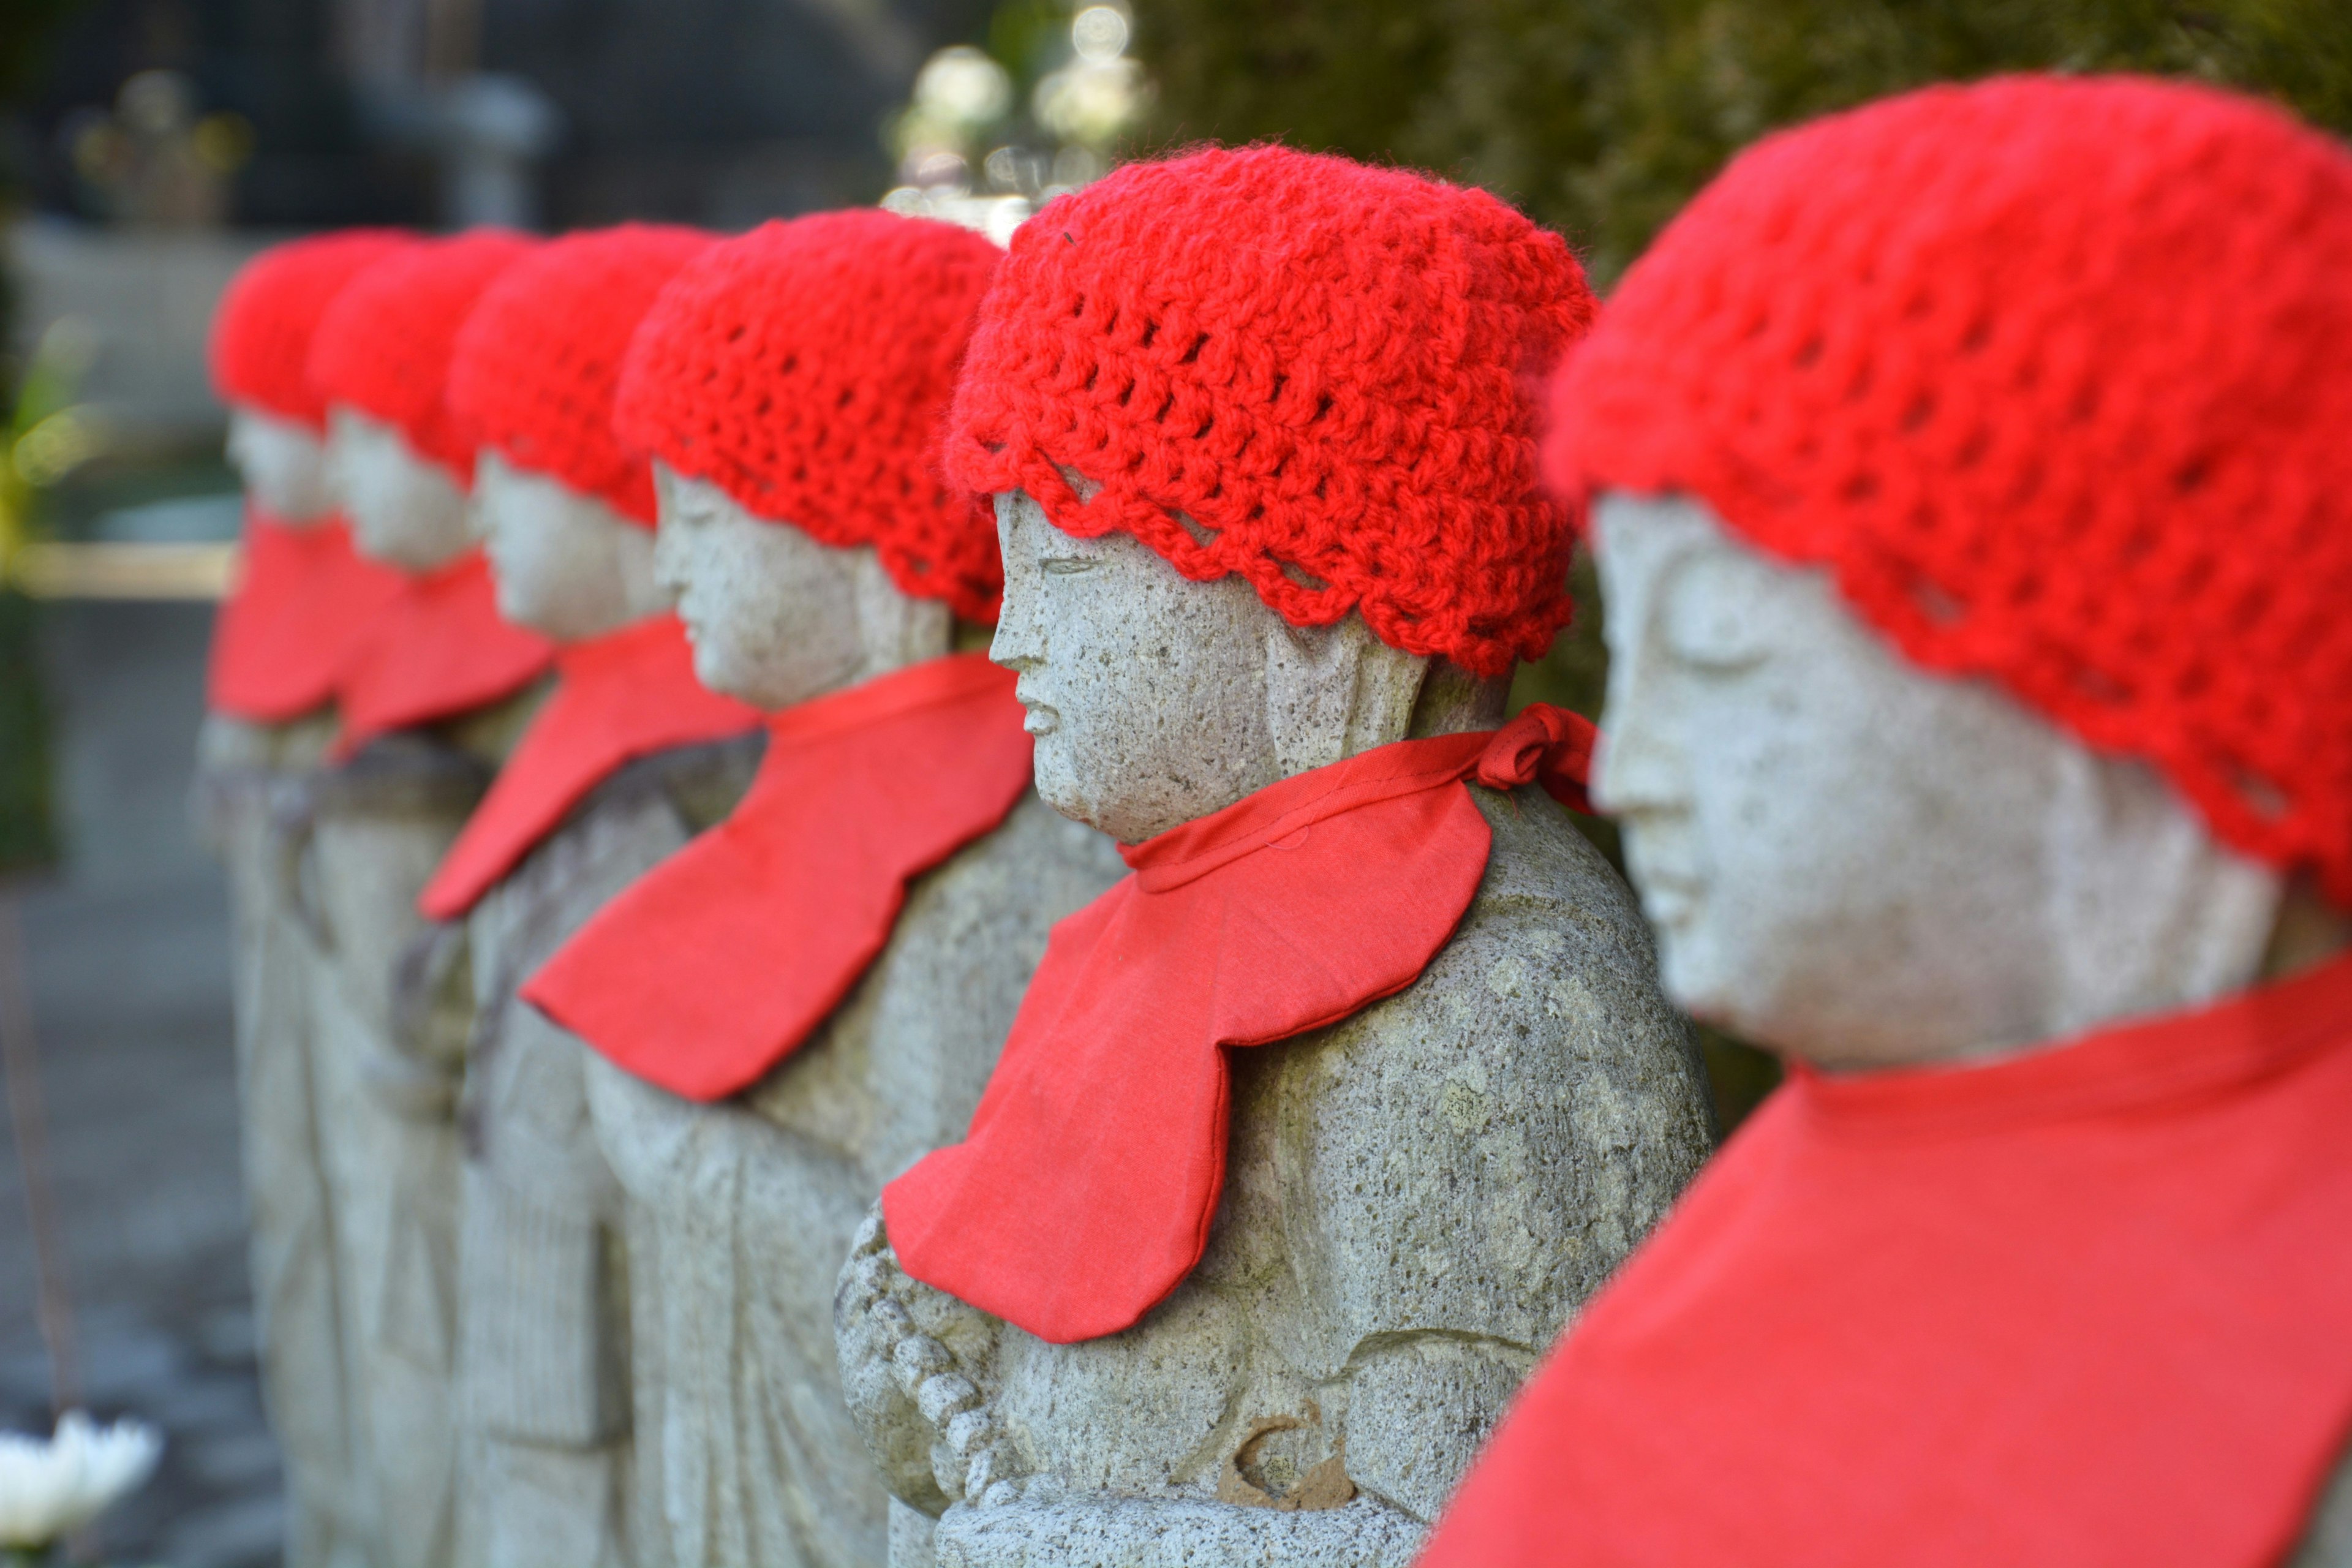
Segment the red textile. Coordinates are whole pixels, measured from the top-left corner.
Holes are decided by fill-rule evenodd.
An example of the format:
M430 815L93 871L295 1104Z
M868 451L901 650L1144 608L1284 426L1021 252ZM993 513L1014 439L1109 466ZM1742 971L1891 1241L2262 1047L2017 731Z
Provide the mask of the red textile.
M621 440L685 476L714 484L759 518L793 525L832 547L872 544L897 585L908 595L944 601L967 620L993 621L1003 584L992 512L946 485L937 461L941 423L977 307L1000 255L985 238L950 224L868 209L820 214L763 226L711 247L685 267L656 301L633 340L617 394L614 424Z
M1832 571L1847 602L1924 669L1987 679L2095 747L2151 762L2242 852L2283 867L2315 866L2336 900L2352 906L2352 150L2267 105L2185 83L2026 77L1919 91L1768 139L1736 160L1633 267L1559 384L1549 468L1570 489L1693 493L1762 549Z
M651 527L656 515L649 465L643 453L625 450L612 427L615 389L631 336L657 295L686 262L713 243L710 236L688 228L632 224L551 239L503 272L484 291L457 335L448 372L447 402L459 425L477 447L490 446L520 467L552 477L572 491L602 500L625 519Z
M1231 806L1122 852L1135 873L1055 927L963 1143L932 1153L884 1190L885 1214L898 1259L911 1275L1055 1343L1093 1339L1129 1328L1176 1288L1200 1260L1218 1204L1226 1157L1229 1071L1223 1047L1263 1045L1334 1023L1411 984L1451 937L1485 873L1492 834L1462 781L1505 788L1535 781L1580 806L1591 727L1560 710L1531 709L1501 731L1398 742L1281 782Z
M362 228L308 237L270 247L241 268L224 293L214 318L208 353L214 385L225 401L251 406L323 432L326 398L308 375L307 356L317 324L341 289L360 272L394 251L416 243L415 237L397 231Z
M429 920L451 920L466 912L558 825L573 806L625 763L654 752L746 732L761 721L758 709L704 689L694 677L692 650L677 617L665 613L598 638L563 646L554 655L559 681L419 897L419 910Z
M498 613L490 570L478 549L435 571L401 576L401 592L361 634L338 686L343 724L330 754L346 759L369 741L395 730L450 719L516 693L540 677L552 662L556 647L548 638L507 622Z
M983 305L956 394L946 452L949 477L975 494L1026 489L1058 527L1082 538L1128 531L1196 581L1243 574L1267 605L1295 625L1329 625L1356 608L1383 642L1495 676L1543 653L1571 614L1564 586L1571 538L1570 514L1542 489L1538 463L1538 400L1529 386L1591 322L1595 300L1566 244L1483 192L1277 146L1129 163L1024 224ZM1103 487L1081 503L1064 468Z
M466 488L471 485L476 451L446 405L446 381L457 333L486 288L537 243L520 235L496 229L476 229L457 236L403 247L360 272L335 298L320 318L311 342L308 368L310 380L328 402L345 404L397 428L415 455L444 467Z
M673 1093L713 1101L750 1086L798 1047L854 986L889 940L909 881L1000 825L1030 784L1032 746L1013 693L1015 677L976 654L945 657L769 716L769 749L749 793L730 817L614 900L526 983L520 994L618 1065Z
M291 528L250 505L242 540L238 578L216 617L207 674L207 706L220 713L261 723L283 722L315 710L333 697L344 666L366 626L402 593L401 574L355 552L346 524L331 518Z
M1801 1071L1749 1121L1619 1276L1599 1294L1502 1424L1426 1548L1423 1568L2258 1568L2282 1559L2352 1428L2352 960L2202 1011L2141 1023L1989 1067L1824 1077Z

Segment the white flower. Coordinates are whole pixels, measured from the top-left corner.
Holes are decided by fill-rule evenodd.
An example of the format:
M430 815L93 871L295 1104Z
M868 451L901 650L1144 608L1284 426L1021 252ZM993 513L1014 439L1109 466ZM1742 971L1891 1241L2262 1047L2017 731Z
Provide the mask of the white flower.
M100 1429L80 1411L68 1411L59 1419L54 1438L46 1440L22 1434L0 1433L0 1547L37 1548L78 1530L149 1479L163 1448L161 1435L151 1426L127 1419Z

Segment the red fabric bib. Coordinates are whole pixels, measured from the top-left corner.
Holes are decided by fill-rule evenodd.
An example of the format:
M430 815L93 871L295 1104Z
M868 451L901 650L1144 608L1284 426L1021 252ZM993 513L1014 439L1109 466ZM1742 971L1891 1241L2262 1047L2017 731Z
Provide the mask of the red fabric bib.
M1336 1022L1411 984L1451 937L1485 874L1492 834L1462 781L1507 787L1538 780L1580 808L1591 727L1563 710L1538 707L1498 731L1398 742L1290 779L1122 853L1135 873L1055 928L963 1143L932 1153L884 1190L885 1215L898 1258L911 1275L1055 1343L1088 1340L1127 1329L1174 1289L1200 1260L1220 1197L1227 1142L1229 1069L1222 1047L1263 1045Z
M555 644L543 637L506 621L499 615L489 566L476 549L429 573L400 575L402 591L360 635L339 686L343 724L331 754L346 759L371 740L394 731L451 718L516 693L544 672L554 658Z
M1828 1077L1801 1071L1759 1110L1580 1321L1519 1399L1433 1535L1423 1568L1583 1564L1648 1568L2259 1568L2294 1543L2352 1420L2352 960L2203 1011L2142 1023L1990 1067Z
M242 540L238 581L218 613L208 667L207 702L212 710L261 723L285 722L322 706L335 694L336 682L360 634L401 592L400 574L355 552L346 523L334 517L302 527L288 526L250 504Z
M679 619L663 613L598 638L561 647L556 656L558 682L419 898L419 910L430 920L450 920L463 914L524 858L592 790L626 763L653 752L743 733L761 722L758 709L704 689L694 677L692 650Z
M794 1050L853 988L890 937L909 881L1001 824L1030 784L1033 748L1013 694L1015 676L971 653L942 658L769 716L769 747L750 791L730 817L614 899L530 978L520 994L627 1071L687 1098L712 1101L749 1087Z

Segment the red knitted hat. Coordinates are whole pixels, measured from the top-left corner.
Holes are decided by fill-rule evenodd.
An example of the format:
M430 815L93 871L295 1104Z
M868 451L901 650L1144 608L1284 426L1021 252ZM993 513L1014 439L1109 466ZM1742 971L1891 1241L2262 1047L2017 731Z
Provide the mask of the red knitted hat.
M1571 611L1564 591L1571 520L1538 482L1538 401L1528 386L1590 323L1595 302L1566 245L1486 194L1331 157L1263 146L1130 165L1049 206L1020 229L982 313L955 404L947 458L951 479L979 494L1025 489L1061 529L1086 538L1125 528L1196 581L1243 573L1267 605L1296 625L1332 624L1355 608L1384 642L1492 676L1543 653ZM1082 503L1062 468L1103 487Z
M2153 763L2236 847L2281 867L2315 866L2336 900L2352 903L2352 153L2268 107L2206 89L2130 79L2016 78L1916 92L1768 140L1740 158L1671 226L1635 268L1559 383L1552 476L1570 489L1691 492L1766 551L1831 568L1853 606L1926 669L1989 678L2092 746Z
M828 546L874 545L895 582L909 595L943 600L967 619L992 621L1003 582L992 521L940 478L940 426L976 308L1000 257L980 236L941 222L859 209L774 223L710 247L682 269L647 314L625 363L614 416L619 438L685 476L715 484L759 517L794 524Z
M520 466L550 475L574 491L601 498L625 516L651 526L656 513L648 463L621 447L613 429L614 394L631 336L661 289L687 261L711 244L711 237L686 228L631 225L555 239L505 269L483 293L458 334L448 374L447 404L474 446L491 446Z
M439 463L470 485L475 452L450 416L445 394L453 342L467 314L491 280L532 249L534 242L516 233L485 229L404 247L377 261L355 277L325 311L313 336L310 374L328 402L344 404L398 427L417 454Z
M224 294L215 311L210 342L210 363L215 387L225 401L254 406L322 431L325 424L325 398L310 379L307 361L314 331L331 300L362 269L415 241L413 236L382 229L345 231L287 242L263 251L241 268Z

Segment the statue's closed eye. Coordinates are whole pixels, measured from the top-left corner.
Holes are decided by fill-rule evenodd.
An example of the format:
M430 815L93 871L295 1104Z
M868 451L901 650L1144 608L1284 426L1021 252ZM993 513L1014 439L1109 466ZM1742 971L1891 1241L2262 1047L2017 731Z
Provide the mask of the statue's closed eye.
M1659 624L1666 647L1682 661L1705 669L1731 671L1760 663L1769 650L1758 610L1771 586L1750 563L1711 553L1689 557L1671 571L1659 601Z
M1097 563L1095 560L1079 557L1052 557L1041 561L1041 570L1048 574L1072 574L1093 570Z

